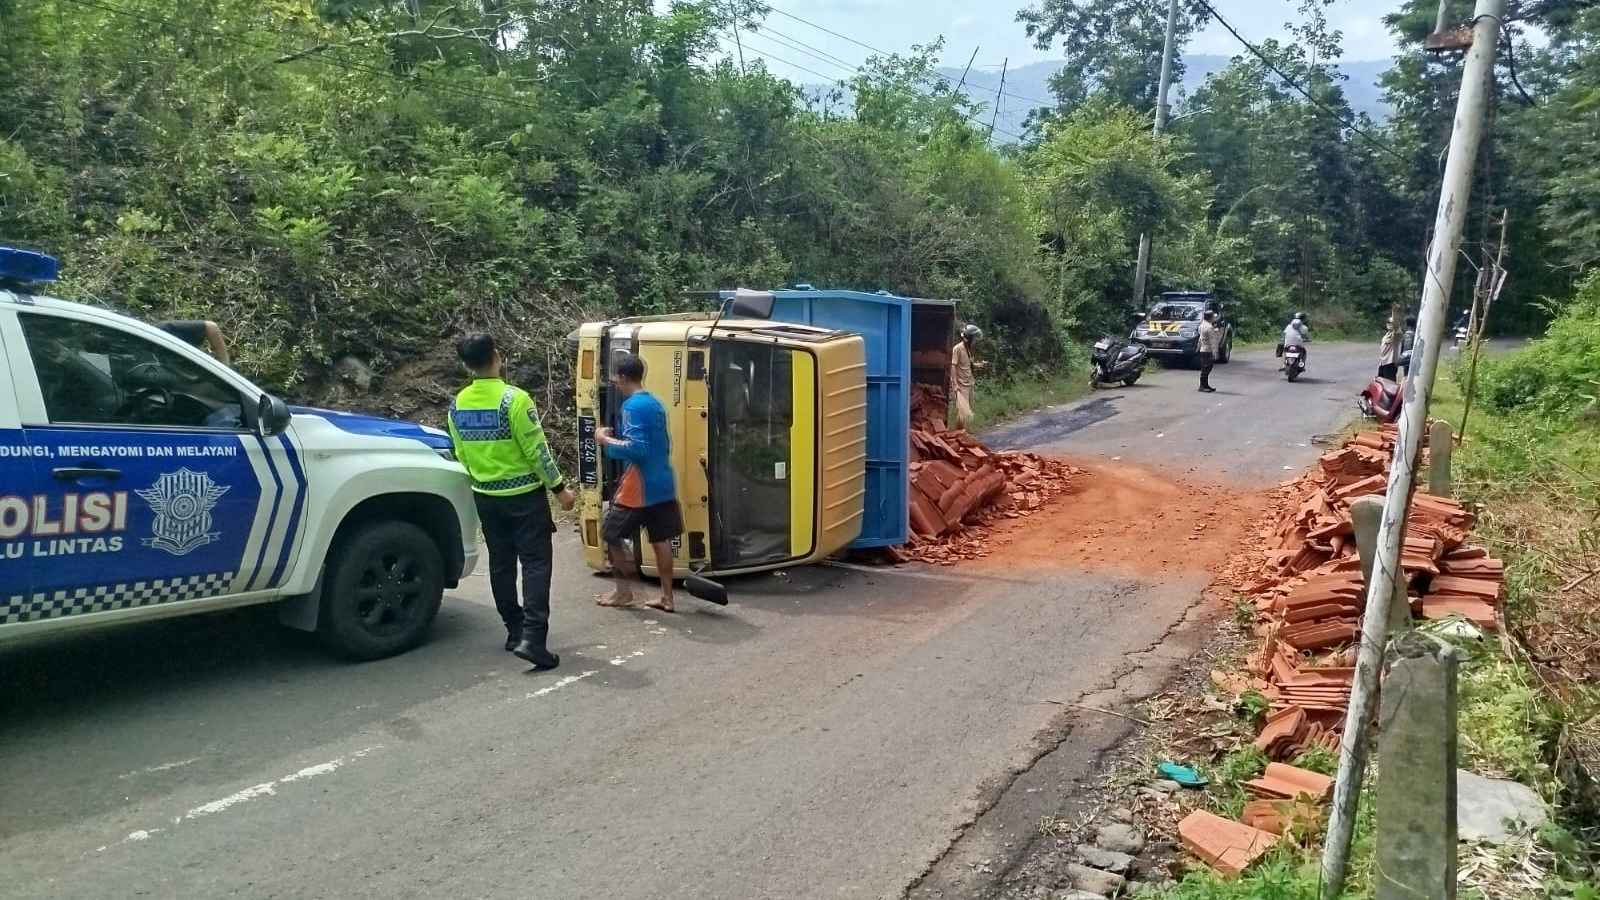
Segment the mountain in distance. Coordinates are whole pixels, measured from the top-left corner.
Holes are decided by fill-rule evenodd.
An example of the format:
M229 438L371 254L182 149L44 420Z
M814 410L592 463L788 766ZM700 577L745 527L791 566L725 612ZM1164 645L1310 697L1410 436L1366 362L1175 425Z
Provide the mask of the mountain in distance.
M997 130L1021 133L1028 112L1040 103L1029 101L1052 100L1047 81L1063 64L1055 61L1043 61L1011 68L1005 74L1005 90L996 124ZM1378 77L1393 65L1391 60L1344 61L1338 68L1346 77L1343 86L1346 98L1356 113L1364 112L1380 122L1388 117L1389 110L1383 99ZM1208 75L1221 71L1231 62L1231 58L1223 55L1194 54L1184 56L1185 71L1181 82L1175 85L1171 101L1175 109L1181 107L1183 99L1202 85ZM983 116L986 120L994 111L995 92L1000 87L1000 70L974 69L966 74L965 94L987 105ZM941 67L938 71L955 83L963 77L961 68ZM806 85L806 94L815 96L818 86Z

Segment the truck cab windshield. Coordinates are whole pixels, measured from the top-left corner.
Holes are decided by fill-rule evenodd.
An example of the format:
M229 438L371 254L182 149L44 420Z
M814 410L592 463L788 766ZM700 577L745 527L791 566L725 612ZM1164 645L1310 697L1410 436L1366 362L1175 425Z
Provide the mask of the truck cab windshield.
M711 350L711 404L709 474L712 485L712 558L717 566L750 565L779 561L794 556L791 546L791 432L794 422L793 351L784 347L736 341L715 341Z

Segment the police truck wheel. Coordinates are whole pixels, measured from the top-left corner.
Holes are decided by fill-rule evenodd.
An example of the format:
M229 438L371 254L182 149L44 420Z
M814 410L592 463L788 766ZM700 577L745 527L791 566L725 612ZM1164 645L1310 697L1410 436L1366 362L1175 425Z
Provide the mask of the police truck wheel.
M352 659L376 659L408 650L422 641L440 608L443 591L443 561L441 553L427 533L409 522L390 521L367 524L339 543L326 572L318 624L319 637L333 650Z
M1221 348L1216 361L1220 364L1226 364L1231 361L1232 341L1231 332L1225 340Z

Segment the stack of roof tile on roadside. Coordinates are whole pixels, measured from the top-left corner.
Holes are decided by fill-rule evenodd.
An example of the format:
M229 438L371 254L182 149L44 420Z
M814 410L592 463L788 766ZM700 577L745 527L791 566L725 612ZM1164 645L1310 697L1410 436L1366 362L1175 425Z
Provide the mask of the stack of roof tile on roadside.
M1242 589L1254 596L1261 646L1249 658L1250 684L1269 700L1269 714L1254 744L1272 761L1262 777L1244 785L1257 800L1246 806L1244 823L1195 814L1180 824L1180 835L1191 852L1223 872L1236 873L1272 845L1260 842L1282 832L1285 823L1305 812L1292 812L1287 804L1321 804L1331 795L1332 779L1281 763L1313 749L1336 751L1348 706L1365 589L1351 521L1350 503L1363 496L1383 496L1397 435L1393 427L1354 436L1343 447L1323 455L1314 471L1289 485L1281 520L1258 535L1268 547L1263 570ZM1401 561L1413 613L1429 619L1461 616L1481 627L1493 630L1503 586L1504 565L1468 541L1473 516L1455 500L1418 492L1413 497L1403 539Z
M963 526L982 526L1000 518L1021 518L1031 515L1064 490L1078 470L1059 461L1024 452L991 450L964 429L950 429L944 423L946 404L944 392L932 385L913 385L910 443L911 447L909 514L912 534L900 557L950 564L961 558L977 558L989 552L982 530L966 530Z

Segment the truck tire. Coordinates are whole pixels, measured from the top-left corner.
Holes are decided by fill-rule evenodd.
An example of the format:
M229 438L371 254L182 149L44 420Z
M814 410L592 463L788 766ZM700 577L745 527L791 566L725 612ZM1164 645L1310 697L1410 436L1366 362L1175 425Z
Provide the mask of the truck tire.
M392 520L367 523L340 541L331 554L325 574L318 625L318 637L335 653L355 660L373 660L411 649L423 640L440 608L443 593L444 565L441 552L426 532L412 523Z
M1222 345L1216 361L1219 364L1228 364L1231 360L1231 356L1233 339L1231 329L1230 329Z

